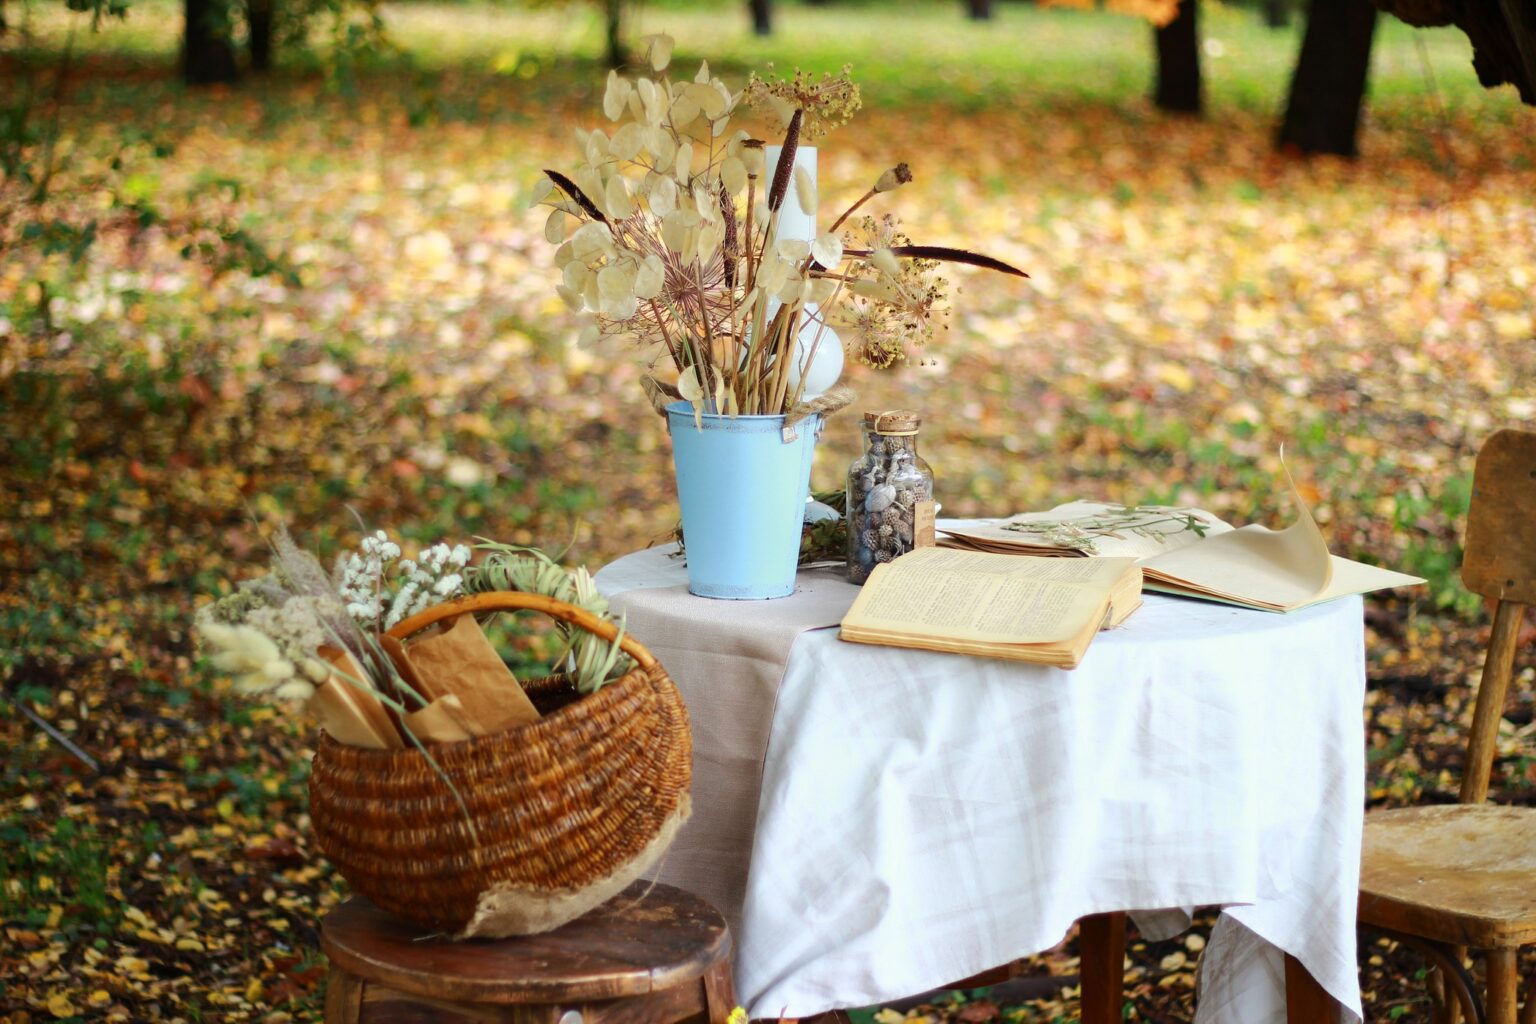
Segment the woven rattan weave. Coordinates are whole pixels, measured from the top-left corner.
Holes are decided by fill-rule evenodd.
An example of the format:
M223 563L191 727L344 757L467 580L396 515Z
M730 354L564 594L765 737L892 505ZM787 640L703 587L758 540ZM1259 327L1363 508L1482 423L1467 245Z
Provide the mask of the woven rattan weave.
M659 663L632 637L621 640L636 665L628 673L591 695L578 695L563 676L523 684L544 716L539 721L498 734L429 748L468 806L468 814L420 750L373 750L343 745L322 734L311 775L311 816L319 847L354 888L391 914L462 937L525 934L553 929L617 893L659 857L690 810L691 739L683 700ZM404 637L455 614L532 608L612 639L616 629L571 606L533 595L501 593L481 595L429 610L390 631Z

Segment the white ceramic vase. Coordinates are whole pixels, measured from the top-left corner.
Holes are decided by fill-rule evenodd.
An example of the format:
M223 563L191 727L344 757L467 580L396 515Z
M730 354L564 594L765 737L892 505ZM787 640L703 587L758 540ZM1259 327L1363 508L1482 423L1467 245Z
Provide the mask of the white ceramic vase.
M819 307L808 303L797 337L796 364L791 371L791 388L798 387L803 376L805 384L801 400L810 400L830 390L840 378L844 365L843 345L836 331L821 321ZM801 210L792 183L789 195L780 209L776 239L796 239L811 243L817 235L816 217ZM795 168L806 172L813 186L817 186L817 149L813 146L798 146L795 155ZM782 146L770 145L764 147L766 178L772 180L782 154ZM770 317L778 310L779 303L773 299L767 308Z

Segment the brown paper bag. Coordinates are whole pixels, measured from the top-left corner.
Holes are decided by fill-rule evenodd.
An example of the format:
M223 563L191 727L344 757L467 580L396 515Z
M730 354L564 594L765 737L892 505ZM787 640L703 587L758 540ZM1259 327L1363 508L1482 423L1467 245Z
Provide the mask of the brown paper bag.
M459 698L453 695L447 695L434 700L425 707L403 716L403 723L417 739L424 743L445 743L458 742L469 739L478 734L473 732Z
M405 745L386 709L374 694L360 688L357 684L333 674L315 690L308 703L309 709L330 736L341 743L373 749L398 749ZM354 679L367 679L364 671L349 651L327 647L317 652L328 662L346 672Z
M394 664L404 682L424 698L429 703L440 697L447 695L448 691L422 678L408 655L402 642L395 638L383 633L378 638L380 645Z
M465 724L477 735L491 734L538 720L538 712L490 643L471 613L458 616L442 631L409 644L405 651L415 675L432 695L455 695L462 704Z

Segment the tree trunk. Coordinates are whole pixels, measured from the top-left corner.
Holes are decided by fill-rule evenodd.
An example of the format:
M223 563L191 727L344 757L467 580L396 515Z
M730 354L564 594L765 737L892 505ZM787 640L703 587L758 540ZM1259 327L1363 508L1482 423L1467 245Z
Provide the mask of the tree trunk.
M227 24L217 0L184 0L185 25L182 58L183 80L190 85L224 83L236 81L240 77L234 51L228 36Z
M749 0L749 5L752 18L753 31L756 36L763 37L771 35L772 31L772 0Z
M247 11L249 30L249 44L250 66L253 72L264 73L270 69L273 38L274 12L274 0L248 0Z
M1265 0L1265 13L1266 23L1269 28L1276 29L1287 28L1290 23L1291 6L1289 0Z
M1277 147L1305 154L1324 153L1352 157L1358 156L1357 137L1358 125L1367 87L1371 47L1377 12L1370 0L1310 0L1304 36L1291 84L1287 107L1277 138Z
M992 0L966 0L967 14L970 20L984 21L992 19L993 15Z
M1198 24L1198 0L1180 0L1174 20L1165 26L1154 29L1157 67L1154 103L1162 110L1199 116L1203 110Z
M607 62L609 67L615 69L621 68L626 61L626 53L621 39L622 17L621 0L605 0Z

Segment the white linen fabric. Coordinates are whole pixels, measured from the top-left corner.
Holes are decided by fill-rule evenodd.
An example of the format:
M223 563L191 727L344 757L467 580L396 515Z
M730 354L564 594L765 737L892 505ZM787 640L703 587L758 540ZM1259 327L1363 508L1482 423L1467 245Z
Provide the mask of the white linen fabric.
M831 587L822 585L783 661L778 687L764 684L775 668L760 640L750 658L732 654L769 619L781 623L803 595L770 602L723 602L685 596L683 566L655 549L625 557L599 573L597 584L627 612L630 631L656 654L685 695L695 727L695 816L662 866L660 878L694 890L719 905L735 931L737 990L752 1017L796 1016L893 1000L1053 946L1077 917L1106 911L1228 906L1203 957L1198 1018L1201 1024L1283 1024L1283 952L1293 953L1358 1020L1354 922L1364 795L1363 622L1358 596L1286 615L1153 595L1121 628L1100 635L1075 671L963 656L844 643L826 629ZM1166 933L1170 914L1144 922ZM767 752L752 749L766 731Z

